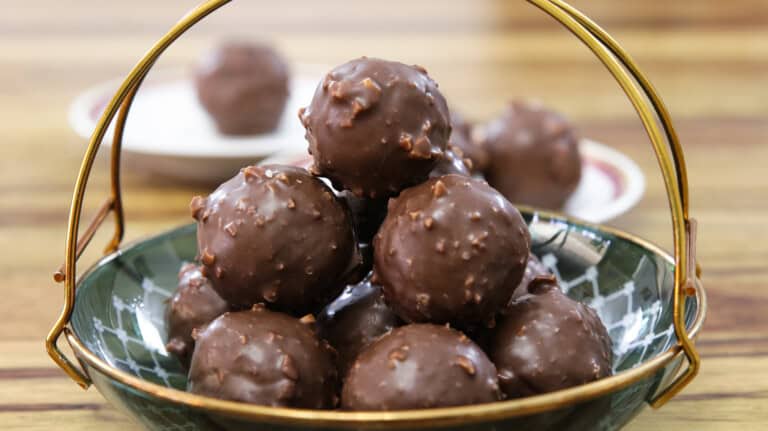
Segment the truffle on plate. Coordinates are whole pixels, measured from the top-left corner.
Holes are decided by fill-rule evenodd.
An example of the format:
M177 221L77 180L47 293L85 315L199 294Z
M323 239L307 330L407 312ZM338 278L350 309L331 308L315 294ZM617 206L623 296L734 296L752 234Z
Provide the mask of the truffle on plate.
M264 44L241 42L227 42L203 57L195 72L195 81L198 99L213 118L220 133L232 135L247 135L270 132L276 128L282 116L289 94L289 69L284 59L271 47Z
M318 338L310 326L286 314L269 311L260 305L250 310L226 313L216 319L203 329L195 333L196 344L189 372L188 390L193 393L222 399L262 405L322 409L332 408L336 406L338 383L337 372L333 362L334 351L326 342Z
M581 178L581 159L578 146L578 138L570 122L558 113L546 109L538 104L515 101L511 103L501 116L487 124L482 133L482 145L489 153L489 163L485 171L485 177L490 184L515 204L522 204L549 209L560 209L576 188Z
M313 173L328 177L338 189L348 189L359 197L384 198L395 195L404 188L424 181L445 149L451 130L447 104L438 87L423 68L380 59L363 57L341 65L330 71L319 85L309 106L301 110L299 116L305 128L310 152L314 158Z
M495 190L482 181L458 175L445 175L405 190L390 202L388 214L374 240L374 282L382 285L387 301L402 319L411 322L450 323L458 327L479 324L493 326L495 315L509 300L513 290L508 286L516 286L522 278L529 252L530 237L527 226L517 209Z
M299 315L318 310L334 297L359 261L350 218L346 210L324 183L301 168L279 165L247 166L233 178L224 183L206 198L196 197L191 202L192 215L198 222L198 247L201 263L215 290L233 306L247 306L264 301L275 308Z
M594 310L586 305L568 298L558 287L553 276L541 276L534 279L529 286L529 294L522 296L508 308L506 317L499 323L493 338L489 355L498 369L501 388L509 398L529 396L580 385L611 375L612 371L612 356L611 341L605 327Z
M341 408L349 410L400 410L457 406L497 401L501 399L495 366L481 349L461 332L440 325L426 324L412 324L395 329L380 338L361 353L351 367L342 389Z

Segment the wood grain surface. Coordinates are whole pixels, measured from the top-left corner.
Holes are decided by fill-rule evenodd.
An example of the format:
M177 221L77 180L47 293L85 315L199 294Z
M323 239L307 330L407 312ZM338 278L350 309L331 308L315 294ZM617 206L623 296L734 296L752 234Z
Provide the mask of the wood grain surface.
M698 346L704 359L701 375L686 391L661 410L643 412L627 430L768 430L768 228L768 174L768 3L763 0L649 0L645 1L581 0L574 2L622 42L649 75L669 105L685 147L690 171L692 213L700 220L699 256L710 301L709 317ZM125 74L147 47L193 4L191 0L110 2L91 0L39 0L4 4L0 18L0 271L6 278L0 287L0 429L63 430L139 429L103 401L96 390L82 391L51 363L43 348L43 338L61 308L62 288L50 276L62 261L66 219L74 180L86 143L72 132L67 123L68 103L87 86ZM196 28L172 48L156 67L190 67L202 50L227 36L270 39L293 61L332 64L363 54L425 64L456 109L479 121L489 118L511 97L535 97L573 117L583 134L612 145L638 161L648 177L647 191L638 208L609 223L669 247L671 236L667 203L651 149L628 102L596 60L566 32L525 2L504 0L348 1L237 1ZM187 205L191 196L208 188L160 183L127 171L124 186L129 240L189 221ZM94 172L86 209L92 212L106 192L106 161L101 159ZM109 233L103 232L83 259L85 266L96 258Z

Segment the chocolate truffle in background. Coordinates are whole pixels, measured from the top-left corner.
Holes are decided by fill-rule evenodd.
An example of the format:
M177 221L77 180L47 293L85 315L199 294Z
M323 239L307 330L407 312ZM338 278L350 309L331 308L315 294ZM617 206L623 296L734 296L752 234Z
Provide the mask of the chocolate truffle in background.
M276 128L283 113L289 93L289 69L284 59L270 46L263 44L243 42L228 42L216 48L202 59L195 72L195 80L198 98L201 103L213 118L220 133L232 135L247 135L270 132Z
M346 189L361 197L382 198L396 195L404 188L424 181L445 149L451 129L447 104L436 84L421 67L373 58L359 58L339 66L329 72L318 87L310 105L300 111L300 118L305 128L310 152L314 158L313 173L328 177L338 189Z
M192 331L205 325L230 309L228 305L213 289L208 279L202 275L200 267L192 263L183 265L178 276L179 280L177 289L169 300L166 312L166 318L169 341L166 350L178 357L182 364L188 366L190 356L194 347L194 341L192 337Z
M470 170L468 165L472 165L472 162L468 159L465 160L459 157L450 145L443 153L436 165L430 173L428 177L432 178L439 177L444 175L453 174L465 176L469 177L471 175Z
M440 325L426 324L412 324L395 329L380 338L362 352L351 367L343 385L341 407L347 410L397 410L431 408L466 405L498 401L501 397L495 367L481 349L461 332Z
M481 175L487 167L489 162L489 156L487 150L478 142L473 139L473 126L467 122L463 117L451 110L452 130L448 145L459 158L465 161L471 173L475 175Z
M347 276L359 262L350 217L344 207L325 184L302 168L280 165L247 166L236 176L224 183L206 198L197 197L192 200L191 207L193 216L198 222L197 236L200 259L214 289L233 306L246 306L265 301L272 307L299 315L318 310L337 295Z
M449 323L461 327L477 324L493 326L495 315L508 302L513 292L508 286L516 286L522 278L529 252L530 236L526 225L518 210L499 193L481 180L455 175L446 175L407 189L390 201L388 214L374 240L374 282L382 285L387 301L400 317L409 322Z
M509 306L522 296L530 293L528 288L531 282L538 276L547 276L552 274L547 267L532 253L529 256L523 277L521 281L515 289L509 302Z
M375 285L367 278L357 284L347 286L340 296L325 308L318 316L317 321L321 336L329 342L338 352L338 367L342 378L351 364L363 349L384 334L401 324L400 320L397 316L385 303L380 286Z
M386 215L388 199L373 199L365 197L358 197L348 190L344 190L336 194L346 204L350 211L357 236L358 243L369 244L378 230Z
M319 409L334 408L337 402L338 376L333 362L334 350L324 341L318 338L311 327L295 318L282 313L269 311L260 305L250 310L225 313L196 334L196 344L189 373L188 390L193 393L222 399L262 405Z
M489 183L514 203L550 209L560 209L576 188L581 178L581 159L578 146L578 139L571 124L562 116L537 104L516 101L511 103L501 116L487 124L482 133L482 144L487 150L490 156L485 176Z
M569 298L560 291L553 276L536 277L529 286L530 294L523 296L509 307L507 315L499 324L494 337L489 355L498 369L501 388L509 398L521 397L545 393L586 383L608 376L612 373L612 357L611 342L606 329L597 315L590 307Z

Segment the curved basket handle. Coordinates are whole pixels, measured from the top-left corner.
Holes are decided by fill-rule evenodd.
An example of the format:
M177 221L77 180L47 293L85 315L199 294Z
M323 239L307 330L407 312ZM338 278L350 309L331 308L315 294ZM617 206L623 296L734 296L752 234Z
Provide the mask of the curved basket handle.
M700 368L700 357L685 327L685 297L695 292L694 280L700 272L695 260L696 221L688 216L689 199L687 175L683 151L673 127L667 109L650 82L639 69L634 61L611 36L583 14L562 0L527 0L559 22L584 43L601 61L617 81L632 103L652 143L664 180L671 212L674 242L675 274L673 293L673 321L679 347L684 353L688 362L688 368L650 402L656 409L670 400L695 378ZM664 136L660 133L657 118L664 130Z
M59 338L69 322L74 306L76 279L76 262L110 212L114 212L116 224L114 235L105 252L111 252L117 249L123 237L124 223L120 186L120 153L125 122L134 97L144 79L160 55L183 34L198 22L232 0L208 0L190 11L171 28L161 39L157 41L139 62L133 68L103 112L92 135L78 174L70 210L65 252L65 264L53 275L56 282L65 282L65 299L62 312L47 336L45 341L46 349L53 360L77 383L85 389L91 384L90 378L62 353L57 344ZM120 110L116 124L111 155L111 195L100 208L79 240L78 233L86 187L95 158L108 127L118 111L119 106Z
M695 239L696 223L688 214L688 183L683 151L673 127L667 109L656 91L631 58L614 39L582 13L561 0L527 0L559 22L584 43L601 61L617 81L632 103L651 141L663 176L671 211L674 242L675 274L673 297L675 331L680 349L684 352L689 364L685 372L680 375L650 403L655 407L663 405L688 384L699 372L700 358L686 330L684 316L686 296L695 291L694 277L698 277L700 271L695 261ZM171 28L147 53L131 71L104 111L92 136L79 172L71 205L66 245L65 263L54 276L57 282L65 282L65 303L61 314L46 339L46 348L53 359L74 381L87 388L91 380L62 354L56 343L69 322L74 305L76 262L93 237L98 228L110 212L114 212L116 224L115 233L105 252L117 250L123 235L124 219L120 189L120 154L124 128L131 104L142 82L157 59L174 41L195 24L232 0L208 0L191 11ZM79 225L85 189L95 157L108 127L120 108L116 124L111 155L111 195L102 206L78 242ZM656 119L664 130L663 136Z

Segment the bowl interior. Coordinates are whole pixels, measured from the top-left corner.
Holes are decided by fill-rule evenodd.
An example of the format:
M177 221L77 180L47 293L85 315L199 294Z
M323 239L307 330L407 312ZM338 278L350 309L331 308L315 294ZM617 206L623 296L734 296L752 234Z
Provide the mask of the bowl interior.
M671 261L654 248L619 234L535 213L525 214L533 239L533 251L557 277L568 295L595 308L606 326L612 339L615 357L613 370L617 372L632 368L670 348L676 341L672 321L672 305L673 267ZM82 277L77 290L76 305L71 321L74 332L87 348L111 366L159 385L181 389L186 387L186 376L179 362L165 350L167 336L164 315L167 301L176 287L178 270L182 264L193 260L196 253L195 225L187 225L133 245L103 260ZM697 304L692 300L687 302L686 319L689 326L693 321Z

